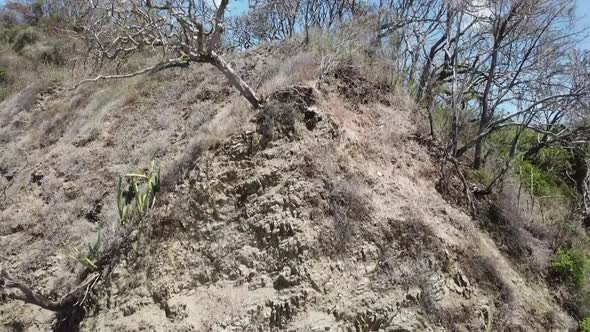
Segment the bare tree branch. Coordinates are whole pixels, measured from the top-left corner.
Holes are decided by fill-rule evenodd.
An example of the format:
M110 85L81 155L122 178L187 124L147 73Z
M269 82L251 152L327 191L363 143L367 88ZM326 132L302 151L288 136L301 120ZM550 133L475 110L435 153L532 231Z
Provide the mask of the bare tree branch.
M18 300L31 304L36 305L44 309L52 311L59 311L69 306L83 304L86 299L89 292L97 282L100 276L96 271L92 273L80 284L61 298L59 301L53 301L46 297L36 292L25 284L17 280L4 270L0 270L0 295L3 295L11 299Z
M86 83L92 82L96 82L102 80L124 79L145 74L151 74L168 68L177 67L188 67L189 63L185 60L181 59L171 59L132 73L117 75L100 75L94 78L89 79L85 79L79 82L69 90L74 90Z
M230 0L222 0L216 10L214 16L211 15L211 9L202 2L200 10L189 0L188 5L185 0L104 0L104 2L94 4L90 10L92 14L84 28L86 41L91 45L98 59L114 59L147 49L161 50L163 54L172 54L175 58L162 61L152 66L131 73L116 75L100 75L91 79L86 79L75 85L74 90L84 83L115 79L122 79L155 72L172 67L185 67L192 63L210 63L220 70L247 100L257 109L262 103L254 91L220 56L221 39L224 32L224 15Z

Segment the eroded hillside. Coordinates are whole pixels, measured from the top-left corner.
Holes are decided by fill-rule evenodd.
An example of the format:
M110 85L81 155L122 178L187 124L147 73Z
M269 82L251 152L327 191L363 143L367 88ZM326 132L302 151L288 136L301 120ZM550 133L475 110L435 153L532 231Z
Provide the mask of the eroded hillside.
M424 134L426 121L404 92L382 89L353 68L337 69L319 82L314 70L319 65L313 57L290 48L262 47L232 60L243 76L271 96L263 110L253 112L211 67L158 73L154 76L100 85L88 85L74 91L50 84L34 84L0 104L0 168L4 193L0 215L0 248L4 267L42 293L56 299L83 279L83 265L67 256L75 247L84 250L88 244L106 248L118 241L116 186L118 176L148 165L153 158L161 163L163 190L153 211L137 225L123 250L109 254L109 262L94 289L94 300L80 321L13 300L0 304L0 323L3 329L19 331L47 330L58 326L87 331L322 330L463 331L514 330L570 330L576 323L558 306L543 279L530 278L499 250L493 240L459 207L448 203L437 191L438 169L431 157Z

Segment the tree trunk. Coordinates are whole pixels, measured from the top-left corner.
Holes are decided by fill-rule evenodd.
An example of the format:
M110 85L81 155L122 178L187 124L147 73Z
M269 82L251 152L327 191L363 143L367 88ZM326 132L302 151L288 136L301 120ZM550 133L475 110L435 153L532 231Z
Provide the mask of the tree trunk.
M226 61L214 52L211 52L209 58L209 62L219 69L235 88L239 91L242 96L246 98L255 109L259 108L262 104L260 100L256 95L253 89L244 81L241 78L231 67Z
M577 204L578 215L586 228L590 228L590 160L584 152L577 149L574 151L575 165L574 163L575 170L574 179L576 182L576 190L578 195Z

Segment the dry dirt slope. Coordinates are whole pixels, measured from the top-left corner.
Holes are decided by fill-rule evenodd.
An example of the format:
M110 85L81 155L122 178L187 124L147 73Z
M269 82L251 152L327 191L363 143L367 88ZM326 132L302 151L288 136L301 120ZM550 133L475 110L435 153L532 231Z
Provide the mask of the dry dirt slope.
M114 194L115 177L156 158L161 160L166 188L155 211L138 230L137 240L99 284L96 305L79 325L83 331L326 330L378 330L405 331L566 330L574 328L572 320L557 307L544 284L527 280L500 252L490 238L467 215L447 203L435 190L436 169L419 137L421 118L404 96L382 94L378 102L355 103L359 88L337 79L286 89L272 97L264 117L249 113L227 87L215 83L216 73L205 68L190 72L178 72L114 87L90 87L74 93L41 85L30 88L0 105L0 168L7 193L0 214L0 247L2 265L44 293L56 296L71 287L81 266L62 255L73 244L93 241L99 228L106 235L116 232ZM10 331L49 330L54 319L50 312L17 302L0 303L0 328ZM127 87L135 93L118 93ZM158 84L162 80L180 83ZM188 80L191 90L181 84Z

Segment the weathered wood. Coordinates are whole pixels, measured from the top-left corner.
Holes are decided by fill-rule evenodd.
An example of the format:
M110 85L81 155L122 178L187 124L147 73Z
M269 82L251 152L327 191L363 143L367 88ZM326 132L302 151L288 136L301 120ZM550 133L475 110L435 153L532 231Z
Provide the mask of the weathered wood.
M36 292L29 286L17 280L4 270L0 270L0 294L8 298L39 306L44 309L58 312L69 306L76 305L81 305L85 300L89 292L97 282L100 275L96 272L92 273L80 284L61 298L59 301L54 301Z
M219 69L235 88L239 91L241 95L247 99L254 108L258 108L261 106L261 102L252 88L244 81L240 77L223 58L218 55L213 51L210 55L210 62L218 69Z

